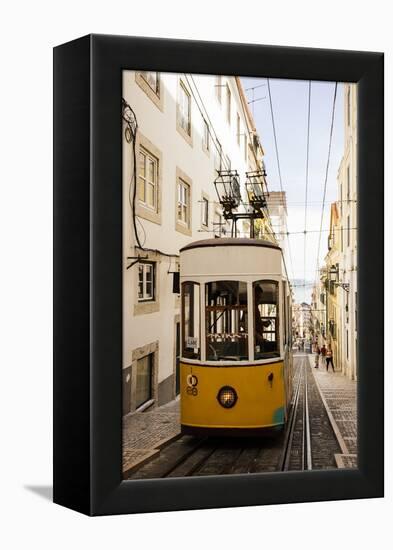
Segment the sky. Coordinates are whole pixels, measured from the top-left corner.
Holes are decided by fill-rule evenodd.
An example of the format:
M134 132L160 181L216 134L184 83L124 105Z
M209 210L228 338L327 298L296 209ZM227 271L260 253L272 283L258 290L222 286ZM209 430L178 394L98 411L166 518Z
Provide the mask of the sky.
M307 196L307 218L306 255L304 249L307 147L308 99L309 81L277 79L269 79L283 189L286 193L288 214L287 223L289 232L303 232L289 236L292 265L287 266L294 288L296 301L310 302L312 287L316 274L318 247L322 210L324 185L328 155L329 141L335 82L311 81L309 157ZM249 104L264 151L268 185L269 191L280 191L280 184L276 154L267 80L255 78L241 78L249 101L259 99ZM321 235L319 261L321 266L327 251L327 243L330 213L330 204L337 199L337 176L344 149L344 123L343 84L338 83L332 141L323 220L323 231ZM305 286L296 286L300 281L310 282Z

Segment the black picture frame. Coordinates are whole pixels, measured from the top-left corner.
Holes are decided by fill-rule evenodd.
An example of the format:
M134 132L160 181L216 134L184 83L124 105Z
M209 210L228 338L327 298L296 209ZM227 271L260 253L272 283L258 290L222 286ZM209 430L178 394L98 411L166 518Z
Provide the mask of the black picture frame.
M376 53L100 35L90 35L54 48L54 502L89 515L100 515L378 497L383 496L384 477L383 309L383 53ZM220 74L262 77L350 82L358 83L358 294L360 315L358 326L358 469L151 480L122 481L121 463L122 407L122 174L121 121L122 69L153 69L157 71Z

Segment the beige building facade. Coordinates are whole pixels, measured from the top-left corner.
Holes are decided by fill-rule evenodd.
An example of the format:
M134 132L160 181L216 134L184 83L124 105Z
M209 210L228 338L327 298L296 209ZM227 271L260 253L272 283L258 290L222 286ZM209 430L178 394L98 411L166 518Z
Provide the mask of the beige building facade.
M339 170L338 178L340 209L340 249L339 272L338 300L340 304L340 345L342 370L345 375L352 379L357 379L357 252L357 88L356 84L344 84L345 126L345 145L343 158Z
M192 241L229 235L229 225L224 219L214 185L218 169L237 170L243 185L246 172L262 166L263 150L250 114L240 80L234 77L125 71L123 75L123 98L136 116L137 128L135 140L123 119L123 399L123 415L163 404L175 398L179 391L178 359L180 352L180 303L178 283L179 261L179 249ZM244 186L240 191L245 196Z

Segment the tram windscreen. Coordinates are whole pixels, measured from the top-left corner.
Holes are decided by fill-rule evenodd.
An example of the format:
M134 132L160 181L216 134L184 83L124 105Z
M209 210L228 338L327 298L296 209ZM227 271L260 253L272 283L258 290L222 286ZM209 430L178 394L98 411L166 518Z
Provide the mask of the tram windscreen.
M248 333L247 310L247 283L236 281L218 281L206 283L206 359L210 361L231 361L248 360Z
M182 284L182 308L183 330L183 344L182 353L183 357L195 359L200 359L200 289L199 284L191 282L186 282Z
M279 356L278 309L278 286L277 282L271 281L258 281L253 284L254 310L254 355L255 359L262 359L268 357Z

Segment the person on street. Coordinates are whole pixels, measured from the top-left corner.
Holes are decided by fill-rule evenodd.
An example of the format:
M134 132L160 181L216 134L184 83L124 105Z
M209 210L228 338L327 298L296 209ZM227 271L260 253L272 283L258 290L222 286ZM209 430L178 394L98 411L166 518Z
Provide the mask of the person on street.
M326 364L325 363L326 353L326 347L324 343L323 346L321 348L320 352L322 359L322 365Z
M330 364L334 373L334 368L332 351L330 347L331 346L329 346L326 351L326 371L328 372L329 366Z
M318 345L316 345L315 352L315 368L319 368L319 367L320 349Z

